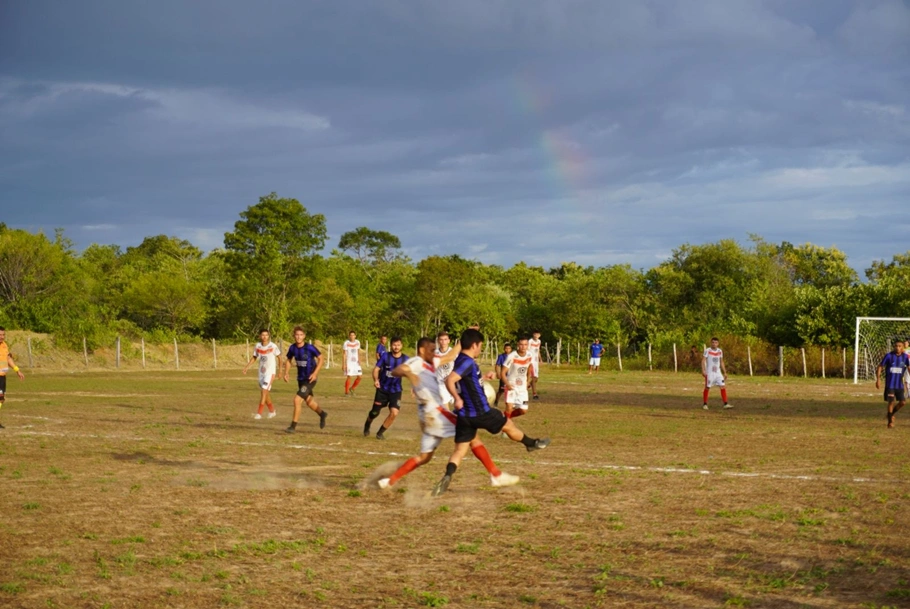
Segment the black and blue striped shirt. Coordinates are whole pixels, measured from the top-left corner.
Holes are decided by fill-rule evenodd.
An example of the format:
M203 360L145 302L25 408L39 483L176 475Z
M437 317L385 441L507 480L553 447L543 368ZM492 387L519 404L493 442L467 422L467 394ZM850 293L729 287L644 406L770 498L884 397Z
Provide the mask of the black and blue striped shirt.
M458 383L459 394L464 403L464 407L457 411L458 416L475 417L490 411L491 408L486 398L482 384L482 375L479 367L473 358L461 352L455 360L453 372L458 374L461 378Z

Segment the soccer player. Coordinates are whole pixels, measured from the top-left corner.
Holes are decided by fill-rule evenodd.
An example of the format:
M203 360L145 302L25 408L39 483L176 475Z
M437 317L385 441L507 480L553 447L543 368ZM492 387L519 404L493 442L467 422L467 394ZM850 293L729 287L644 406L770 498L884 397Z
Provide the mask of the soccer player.
M418 411L422 432L420 454L405 461L390 477L378 480L378 485L384 489L388 488L408 473L430 461L443 439L455 436L456 415L448 409L438 377L440 367L454 362L461 349L448 349L446 355L439 356L432 339L424 337L418 341L418 355L392 371L392 375L398 377L407 377L413 385L418 399ZM495 487L509 486L518 483L518 477L500 471L493 462L486 448L480 440L476 438L469 443L473 453L484 465L491 477L491 484Z
M288 382L291 360L295 361L297 372L298 391L294 398L294 410L291 424L285 431L289 433L295 433L303 402L320 417L319 428L325 428L327 413L320 408L315 399L313 390L324 362L322 354L314 345L305 343L306 334L302 326L296 326L293 333L295 342L289 346L286 356L285 369L283 377L284 382Z
M494 407L498 407L498 402L504 393L505 391L505 382L501 378L502 367L512 350L511 342L506 342L503 346L503 353L498 355L495 365L495 370L496 378L500 379L496 396L494 400Z
M596 371L599 371L599 367L601 362L601 357L604 351L604 347L599 338L596 338L590 347L589 375Z
M447 464L445 474L433 489L433 496L441 495L446 491L461 461L466 454L479 429L483 429L494 435L504 432L511 439L524 445L529 452L546 448L550 443L549 438L533 439L522 432L511 419L506 418L500 410L490 407L482 385L482 375L476 359L481 353L484 338L480 330L468 329L461 336L461 352L456 359L453 371L446 379L446 387L454 397L454 407L457 415L455 436L456 448ZM492 379L493 373L488 377Z
M444 400L442 404L448 406L454 399L445 387L445 379L451 372L453 368L455 358L460 351L460 347L456 348L451 347L451 339L447 332L443 331L437 334L436 341L435 357L439 359L439 364L435 365L437 378L440 385L440 391L441 395Z
M910 358L904 351L905 343L898 339L894 344L893 351L887 353L876 369L876 389L880 389L882 372L885 372L884 400L887 404L887 428L894 428L894 415L904 406L906 399L906 394L903 380L904 374L910 366Z
M505 394L506 408L504 415L508 418L516 418L526 413L528 408L528 387L532 379L531 373L532 359L528 349L529 340L523 337L517 341L517 351L510 353L500 369L500 383L505 385Z
M387 352L387 343L388 339L387 335L384 334L380 336L379 342L376 347L375 354L377 363L382 356L382 355Z
M529 338L529 352L533 358L531 387L534 400L539 400L539 397L537 389L541 360L541 342L540 338L541 334L539 331L533 331L531 340Z
M708 400L710 388L715 386L719 387L723 403L723 409L729 409L734 407L728 402L725 384L727 376L723 359L723 353L719 346L719 338L713 337L710 342L712 345L704 350L702 361L702 372L705 379L705 387L703 393L703 409L708 411Z
M354 391L360 383L362 374L362 369L360 361L360 342L356 337L356 332L350 331L348 340L344 344L343 373L345 377L345 396L354 396Z
M250 360L244 368L243 372L244 376L253 362L259 359L259 384L261 391L261 395L258 410L253 418L258 420L262 418L263 407L268 407L268 418L273 418L276 414L270 394L271 389L280 361L280 354L278 346L271 342L269 330L263 329L259 332L260 342L255 345L254 352Z
M384 435L399 414L401 398L401 379L391 375L391 371L407 361L407 357L402 351L402 339L396 336L391 339L389 351L382 354L373 370L372 375L376 389L373 405L365 422L363 432L364 437L369 437L372 421L378 417L384 407L389 407L389 413L376 434L376 438L380 440L385 439Z
M3 366L0 369L0 408L2 408L5 399L6 389L6 377L10 368L17 374L20 380L24 380L24 375L16 364L13 358L8 345L5 341L6 335L6 331L5 327L0 327L0 366ZM0 429L5 428L0 422Z

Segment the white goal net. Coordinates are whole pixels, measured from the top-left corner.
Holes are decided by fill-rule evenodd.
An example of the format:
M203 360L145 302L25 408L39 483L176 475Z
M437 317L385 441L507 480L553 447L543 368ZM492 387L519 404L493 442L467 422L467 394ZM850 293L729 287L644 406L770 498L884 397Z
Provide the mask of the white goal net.
M855 349L854 358L854 382L874 380L877 367L886 353L892 350L895 341L900 340L907 341L910 337L910 318L858 317L856 321Z

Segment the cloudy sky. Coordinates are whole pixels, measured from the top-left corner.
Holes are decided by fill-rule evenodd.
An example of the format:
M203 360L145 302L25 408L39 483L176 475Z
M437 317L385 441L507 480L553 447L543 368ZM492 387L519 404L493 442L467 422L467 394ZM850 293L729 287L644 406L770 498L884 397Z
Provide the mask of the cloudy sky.
M154 2L13 0L0 3L0 222L31 230L63 228L80 248L94 242L136 245L146 236L164 233L188 239L204 249L219 247L241 211L272 190L327 217L331 248L343 232L362 225L397 233L411 257L456 253L491 263L554 266L563 261L652 267L679 245L759 234L768 240L838 246L858 270L910 247L910 0L460 0L453 2L406 0L158 0Z

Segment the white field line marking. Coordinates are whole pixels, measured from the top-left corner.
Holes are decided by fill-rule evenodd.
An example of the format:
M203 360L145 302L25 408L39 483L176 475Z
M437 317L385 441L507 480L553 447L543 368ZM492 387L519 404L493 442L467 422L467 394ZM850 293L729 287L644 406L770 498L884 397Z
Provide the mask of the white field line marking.
M768 479L819 482L887 483L892 484L907 482L905 480L879 479L860 477L844 477L748 472L732 472L685 468L565 462L543 461L535 461L534 465L553 467L567 467L588 470L603 470L660 473L696 474L706 476L716 476L738 478L764 478ZM414 456L414 452L404 453L363 450L344 448L333 448L336 444L319 446L296 444L291 445L256 442L242 442L214 439L206 439L202 441L225 445L282 448L375 456L404 457ZM82 438L144 442L159 442L163 440L176 443L195 442L199 439L151 438L109 435L60 433L29 431L7 435L40 436L71 438L75 437ZM525 461L497 458L497 463L525 463Z

